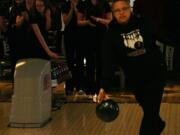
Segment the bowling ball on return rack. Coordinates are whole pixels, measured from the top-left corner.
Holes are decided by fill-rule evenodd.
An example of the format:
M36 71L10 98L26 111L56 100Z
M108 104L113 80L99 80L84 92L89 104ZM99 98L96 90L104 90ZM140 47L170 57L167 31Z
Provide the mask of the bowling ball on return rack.
M111 122L116 119L119 114L119 107L117 103L111 99L106 99L108 100L103 100L101 103L97 104L96 109L96 116L101 120L105 122Z

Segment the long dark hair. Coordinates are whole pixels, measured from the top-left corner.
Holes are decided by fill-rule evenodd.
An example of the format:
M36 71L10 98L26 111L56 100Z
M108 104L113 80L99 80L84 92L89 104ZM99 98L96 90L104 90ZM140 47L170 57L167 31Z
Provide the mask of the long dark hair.
M42 1L43 2L45 7L45 11L48 9L50 9L50 5L51 7L50 2L49 0L34 0L34 1L31 11L30 11L32 16L36 15L38 13L36 9L36 1Z

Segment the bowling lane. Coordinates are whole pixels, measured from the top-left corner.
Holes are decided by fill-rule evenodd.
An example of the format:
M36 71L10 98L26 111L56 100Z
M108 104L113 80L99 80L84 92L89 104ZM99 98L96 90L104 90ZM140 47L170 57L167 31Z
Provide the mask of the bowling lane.
M0 135L138 135L138 132L142 115L141 108L136 104L119 104L119 114L117 118L113 121L109 123L106 123L97 118L95 113L96 107L96 103L70 103L64 104L60 110L52 112L52 120L48 124L41 128L11 128L7 127L9 116L10 107L10 103L0 103L0 122L1 120L0 129ZM162 116L167 122L167 126L162 134L163 135L169 135L173 133L172 135L179 135L180 133L179 125L180 117L179 118L180 110L180 104L164 104L163 102L161 109Z
M8 123L8 114L10 113L3 113L4 117L0 119L5 119L3 124L0 129L2 134L5 135L20 135L18 134L25 135L61 135L109 135L137 135L138 132L139 122L141 118L141 114L139 106L136 104L118 104L119 106L120 111L118 117L113 121L109 123L106 123L97 118L96 113L96 104L94 103L66 103L60 110L53 112L52 113L52 121L49 122L45 127L41 128L9 128L6 126ZM9 104L7 108L3 105L7 112L10 111L10 106ZM129 134L132 129L133 129L133 133ZM127 133L123 133L126 129ZM131 116L128 115L130 114Z

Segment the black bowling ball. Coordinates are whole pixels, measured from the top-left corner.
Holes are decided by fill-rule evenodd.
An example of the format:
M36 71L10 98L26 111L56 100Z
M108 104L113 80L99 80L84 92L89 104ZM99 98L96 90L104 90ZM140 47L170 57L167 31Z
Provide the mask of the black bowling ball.
M119 107L117 103L110 99L108 99L101 102L101 103L96 106L96 114L98 118L105 122L110 122L116 119L119 113Z

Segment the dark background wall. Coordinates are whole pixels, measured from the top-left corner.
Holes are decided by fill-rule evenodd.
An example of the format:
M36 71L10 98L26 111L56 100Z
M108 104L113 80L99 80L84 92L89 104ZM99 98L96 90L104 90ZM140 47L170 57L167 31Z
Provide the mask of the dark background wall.
M141 12L140 13L146 20L150 28L157 37L164 42L175 46L179 44L180 36L180 25L179 27L180 21L179 22L180 14L179 12L180 8L180 1L178 0L134 0L137 2L136 9L137 7L137 12Z

